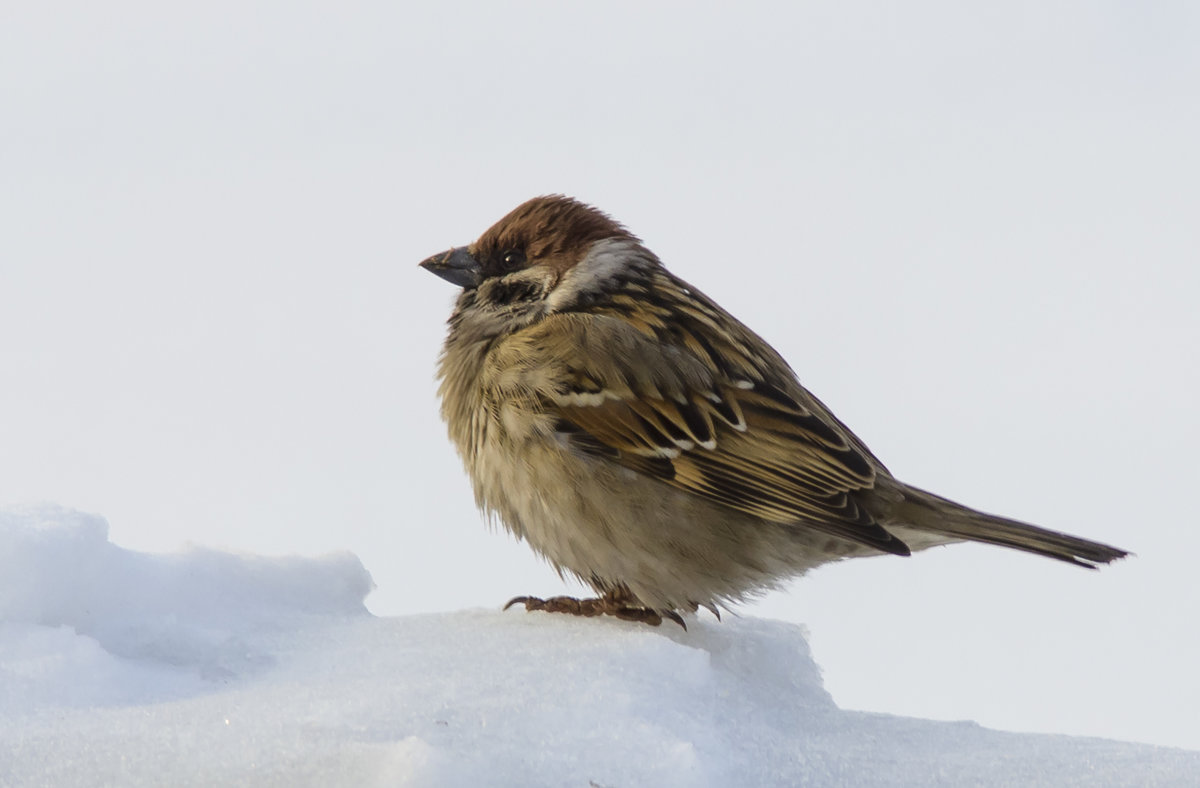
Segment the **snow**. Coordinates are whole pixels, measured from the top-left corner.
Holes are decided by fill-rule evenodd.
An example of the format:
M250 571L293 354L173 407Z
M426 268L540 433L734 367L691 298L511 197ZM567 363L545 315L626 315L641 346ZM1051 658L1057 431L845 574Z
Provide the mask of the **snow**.
M745 617L695 618L683 629L494 609L389 618L372 617L362 604L373 583L358 558L346 552L314 558L246 556L195 548L176 554L147 554L110 543L103 518L51 506L0 509L0 784L7 785L650 785L1174 785L1200 782L1200 753L1095 739L991 731L970 722L939 722L840 710L827 693L799 626ZM881 643L881 659L905 644Z

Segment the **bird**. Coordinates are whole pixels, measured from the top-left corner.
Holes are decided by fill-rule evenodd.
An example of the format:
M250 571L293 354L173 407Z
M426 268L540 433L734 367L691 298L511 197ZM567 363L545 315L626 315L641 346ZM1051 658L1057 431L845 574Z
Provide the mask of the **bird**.
M509 212L472 243L432 255L418 264L459 288L437 367L441 416L469 477L478 507L549 562L562 577L573 576L596 592L595 598L517 596L505 606L586 616L604 615L656 625L707 609L716 616L820 565L852 557L895 555L966 540L1003 546L1091 569L1127 556L1127 550L975 510L897 480L863 442L803 385L779 352L718 304L666 268L641 240L602 210L556 193L530 199Z

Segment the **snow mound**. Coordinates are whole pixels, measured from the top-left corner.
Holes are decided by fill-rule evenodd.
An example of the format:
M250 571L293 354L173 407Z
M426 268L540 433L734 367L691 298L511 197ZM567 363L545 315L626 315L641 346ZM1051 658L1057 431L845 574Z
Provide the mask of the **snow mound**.
M1200 753L1090 739L992 732L972 723L945 723L843 711L826 694L800 627L748 618L691 620L688 630L536 613L488 610L382 619L365 614L362 603L371 579L354 557L268 559L194 550L178 555L140 555L109 544L104 520L57 508L0 511L0 785L382 785L433 786L1054 785L1195 784L1200 774Z
M243 556L196 548L179 554L151 555L123 549L108 541L108 525L104 518L51 506L0 509L0 623L5 633L0 649L10 669L17 663L17 674L35 680L5 682L10 693L23 683L30 693L50 689L60 702L70 703L74 694L83 702L137 700L164 688L159 682L121 681L119 676L166 667L187 667L193 675L208 679L233 676L270 662L270 655L249 643L245 636L284 629L313 616L366 615L363 599L373 586L370 577L356 557L348 553L317 558ZM71 681L48 681L48 672L82 677ZM131 669L128 659L141 663Z

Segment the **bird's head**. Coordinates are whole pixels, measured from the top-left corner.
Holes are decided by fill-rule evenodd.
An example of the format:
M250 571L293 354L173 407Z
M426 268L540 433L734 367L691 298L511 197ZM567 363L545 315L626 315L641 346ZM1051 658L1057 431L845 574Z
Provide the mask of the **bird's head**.
M658 265L657 259L624 227L599 210L563 195L535 197L514 209L468 246L453 248L423 260L419 265L463 289L457 312L470 308L525 326L548 314L581 308L618 292L632 279L646 275L647 269Z

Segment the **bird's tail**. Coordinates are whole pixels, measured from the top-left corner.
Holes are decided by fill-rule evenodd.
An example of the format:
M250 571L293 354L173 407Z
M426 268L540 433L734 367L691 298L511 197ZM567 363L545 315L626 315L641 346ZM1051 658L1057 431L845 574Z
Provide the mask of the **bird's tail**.
M920 489L907 486L903 490L904 500L892 511L896 524L957 539L987 543L1016 549L1056 559L1075 565L1093 569L1129 555L1126 550L1025 523L980 512Z

